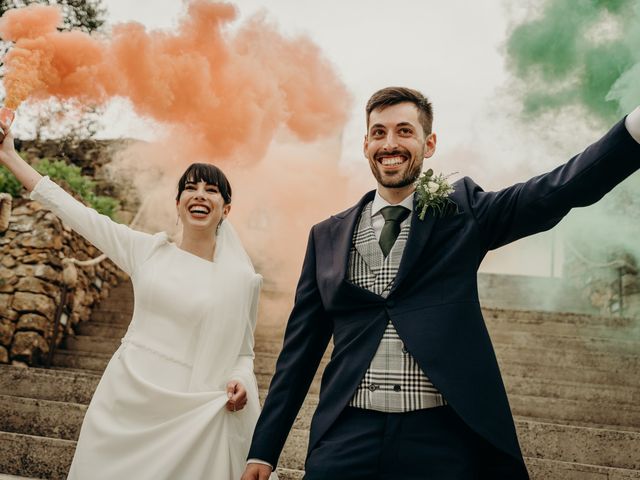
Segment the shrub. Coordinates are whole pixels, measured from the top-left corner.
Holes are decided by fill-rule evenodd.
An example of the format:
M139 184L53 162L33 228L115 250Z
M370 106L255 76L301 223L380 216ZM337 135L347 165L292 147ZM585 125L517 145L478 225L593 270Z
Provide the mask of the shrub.
M18 197L20 194L22 189L22 185L8 169L4 166L0 166L0 192L9 193L13 197Z
M95 190L95 182L88 177L81 174L81 168L77 166L69 164L61 160L50 160L45 158L41 160L34 167L40 174L49 176L53 181L63 181L90 206L100 213L101 213L113 218L121 203L117 199L109 197L96 195ZM8 193L15 197L19 196L22 190L22 186L11 172L4 167L0 166L0 191Z
M109 197L96 195L95 190L95 182L88 177L81 174L81 168L77 166L69 164L61 160L52 161L45 158L38 162L35 168L43 175L47 175L53 180L64 180L74 192L78 194L85 202L97 211L112 218L120 205L117 199Z

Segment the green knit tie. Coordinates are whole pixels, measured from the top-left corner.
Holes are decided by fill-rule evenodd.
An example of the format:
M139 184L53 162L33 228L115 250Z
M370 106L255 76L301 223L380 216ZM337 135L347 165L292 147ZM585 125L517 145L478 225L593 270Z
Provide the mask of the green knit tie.
M384 256L387 257L393 246L400 232L402 221L406 219L410 212L410 210L402 206L389 206L381 209L381 213L385 220L385 223L382 229L379 241L379 244Z

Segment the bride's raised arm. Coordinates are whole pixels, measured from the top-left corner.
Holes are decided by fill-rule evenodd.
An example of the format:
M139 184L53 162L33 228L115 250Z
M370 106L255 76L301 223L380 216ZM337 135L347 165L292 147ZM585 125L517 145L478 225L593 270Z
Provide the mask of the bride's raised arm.
M47 177L42 176L18 155L14 148L12 135L8 132L0 148L0 162L7 167L30 193L30 198L37 201L50 210L74 230L84 237L104 253L129 275L133 274L137 266L147 259L157 241L164 240L164 236L148 234L136 231L124 225L116 223L109 218L84 205L75 199Z

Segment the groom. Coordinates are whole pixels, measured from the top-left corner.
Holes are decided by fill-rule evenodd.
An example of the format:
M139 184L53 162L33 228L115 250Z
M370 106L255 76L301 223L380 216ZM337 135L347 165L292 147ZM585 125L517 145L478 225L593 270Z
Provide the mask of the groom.
M312 227L295 301L274 375L253 439L243 480L267 479L278 458L332 335L334 350L323 376L318 406L311 424L305 479L354 479L515 480L528 478L494 351L483 319L478 298L476 271L487 252L526 236L553 228L572 208L593 204L640 166L640 108L635 111L589 148L553 171L497 192L485 192L467 176L454 184L451 207L440 214L431 208L422 221L415 207L419 199L414 186L425 160L435 153L436 136L432 131L432 110L429 101L417 90L391 87L376 92L366 105L367 131L363 149L378 187L364 196L357 205Z

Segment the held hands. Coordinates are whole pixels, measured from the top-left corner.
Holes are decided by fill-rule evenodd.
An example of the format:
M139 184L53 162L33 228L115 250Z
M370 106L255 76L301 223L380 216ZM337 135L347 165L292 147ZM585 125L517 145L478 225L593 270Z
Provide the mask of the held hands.
M240 480L268 480L272 472L271 466L262 464L254 463L249 463L246 467L245 471Z
M228 401L226 405L227 410L233 412L241 410L244 408L247 402L247 392L245 388L241 383L236 380L232 380L227 383L227 391Z

